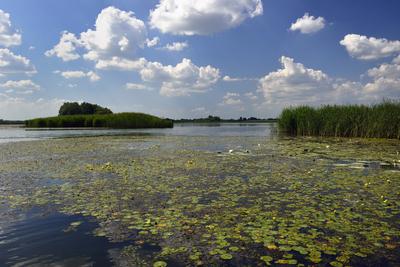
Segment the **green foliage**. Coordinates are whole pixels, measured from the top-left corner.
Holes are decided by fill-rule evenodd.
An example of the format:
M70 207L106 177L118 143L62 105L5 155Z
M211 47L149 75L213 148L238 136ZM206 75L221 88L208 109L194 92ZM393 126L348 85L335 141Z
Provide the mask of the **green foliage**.
M344 106L332 105L324 106L320 108L316 108L305 106L284 109L281 114L279 120L279 125L280 129L287 133L292 135L313 136L357 137L372 138L387 138L400 139L400 102L385 101L382 103L370 106L362 105L348 105Z
M159 118L151 115L140 113L119 113L117 114L93 115L70 115L35 119L26 121L25 126L35 128L69 128L84 127L107 128L121 129L148 128L169 128L173 127L173 122L169 120Z
M59 114L60 116L67 115L83 115L104 114L112 114L112 112L110 109L102 107L98 105L84 102L80 104L76 102L66 102L60 107Z

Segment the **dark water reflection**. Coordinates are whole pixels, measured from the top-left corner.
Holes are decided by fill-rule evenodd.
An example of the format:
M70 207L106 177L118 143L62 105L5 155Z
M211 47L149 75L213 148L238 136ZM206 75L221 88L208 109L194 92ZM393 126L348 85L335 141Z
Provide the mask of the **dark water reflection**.
M112 265L112 260L111 255L113 251L122 248L125 244L119 244L111 243L105 238L92 236L92 231L97 225L78 216L68 216L57 213L53 213L49 215L28 214L27 218L16 223L0 228L0 266L69 266L73 267L78 266L108 266ZM71 223L76 221L84 221L75 231L65 231Z

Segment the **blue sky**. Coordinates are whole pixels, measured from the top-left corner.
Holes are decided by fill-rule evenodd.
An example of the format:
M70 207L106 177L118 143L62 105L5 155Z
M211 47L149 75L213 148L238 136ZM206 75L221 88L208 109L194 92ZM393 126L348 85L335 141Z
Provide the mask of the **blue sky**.
M243 116L276 117L284 106L306 104L315 105L340 103L375 103L385 98L398 99L400 95L400 18L398 14L400 3L395 0L375 1L369 0L322 0L171 0L150 1L126 0L110 1L64 0L14 0L0 2L0 118L17 119L56 115L59 107L65 101L87 101L110 107L114 112L137 111L173 118L206 116L212 114L227 118Z

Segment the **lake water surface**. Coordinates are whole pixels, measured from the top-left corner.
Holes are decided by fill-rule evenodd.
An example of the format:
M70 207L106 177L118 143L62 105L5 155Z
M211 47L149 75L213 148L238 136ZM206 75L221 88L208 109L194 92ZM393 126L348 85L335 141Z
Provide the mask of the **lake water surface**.
M188 136L269 136L271 132L276 131L276 125L269 123L223 123L221 124L215 123L193 124L187 123L175 124L174 128L160 129L126 129L122 130L104 129L32 129L16 126L0 126L0 143L37 140L52 138L79 137L87 136L124 135L165 135Z
M0 127L0 266L270 266L400 266L400 145L398 140L385 140L294 138L278 137L275 124L236 124L204 125L177 124L173 129L116 130L27 130L23 128Z

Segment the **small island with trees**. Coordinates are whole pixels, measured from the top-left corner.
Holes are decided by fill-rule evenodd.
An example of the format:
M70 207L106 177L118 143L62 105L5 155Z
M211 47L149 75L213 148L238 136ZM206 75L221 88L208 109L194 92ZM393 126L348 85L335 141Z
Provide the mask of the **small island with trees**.
M31 128L102 128L125 129L148 128L173 128L173 121L168 119L163 119L149 114L129 112L121 113L113 113L110 109L94 104L87 103L67 102L62 105L59 111L59 115L54 117L32 119L25 122L25 126Z

